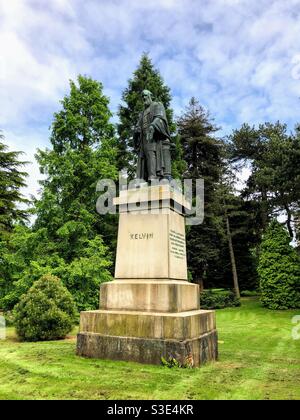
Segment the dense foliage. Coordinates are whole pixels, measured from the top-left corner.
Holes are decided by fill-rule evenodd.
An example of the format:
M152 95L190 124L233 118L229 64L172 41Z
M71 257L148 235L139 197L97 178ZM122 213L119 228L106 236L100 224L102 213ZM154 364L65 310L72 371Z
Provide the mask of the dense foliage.
M0 240L6 232L11 230L15 222L25 220L28 218L27 212L22 209L17 205L29 203L21 194L20 189L26 185L25 180L27 173L19 169L26 163L19 160L19 157L23 152L7 151L8 147L3 143L4 137L0 132Z
M99 300L99 287L102 282L111 281L111 276L109 270L111 263L109 250L99 235L90 240L83 231L80 240L80 247L76 256L69 260L65 258L64 245L68 246L66 240L63 235L59 236L57 242L52 241L45 227L34 232L29 228L18 226L10 237L6 247L3 251L3 265L6 275L0 284L1 292L0 306L5 310L12 309L22 296L42 275L50 273L59 277L72 294L77 306L78 310L97 309Z
M231 157L233 162L244 163L251 165L252 171L242 195L248 199L254 199L260 206L260 221L257 225L257 229L266 229L270 218L282 213L286 215L286 223L291 239L294 235L293 226L293 217L299 208L300 202L300 134L299 127L296 129L294 134L288 132L286 125L278 122L276 124L266 123L261 125L257 128L244 124L239 130L235 130L230 138Z
M288 233L285 228L276 221L272 221L263 237L260 254L258 270L260 281L261 301L264 306L270 309L279 309L300 308L300 259L295 249L289 244L290 238Z
M117 179L116 156L116 143L113 126L110 122L111 113L108 107L108 99L102 94L102 84L87 77L79 76L77 83L70 81L70 93L62 100L62 109L54 115L50 139L52 148L38 151L37 158L41 171L46 177L41 183L42 189L42 197L34 202L37 217L33 228L16 227L2 248L3 268L4 273L0 283L0 308L10 309L41 275L49 273L59 276L72 294L79 310L96 309L98 305L100 283L112 279L109 270L112 265L112 252L116 238L117 223L114 216L100 216L96 211L97 192L96 187L98 180L104 178Z
M20 301L16 306L14 310L15 324L17 334L20 339L24 341L35 341L54 340L64 338L71 330L75 320L76 311L74 302L72 296L64 286L59 278L49 275L45 275L35 282L28 292L21 297Z
M204 290L200 295L200 305L201 309L222 309L228 307L237 307L241 305L240 300L236 296L234 292L230 290Z

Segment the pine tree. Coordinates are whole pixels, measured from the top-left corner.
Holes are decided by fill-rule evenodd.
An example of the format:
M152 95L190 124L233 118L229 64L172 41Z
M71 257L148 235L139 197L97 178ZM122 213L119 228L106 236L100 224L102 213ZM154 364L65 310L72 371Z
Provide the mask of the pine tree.
M251 164L252 172L247 182L246 187L243 192L243 196L249 199L253 199L260 203L260 209L261 219L263 230L267 227L269 220L273 217L281 213L286 213L286 223L291 239L294 235L293 224L293 217L295 213L299 208L300 198L300 168L299 164L300 152L300 130L296 128L296 134L288 134L286 125L278 122L276 124L266 123L261 125L257 128L244 124L239 130L235 130L229 138L231 150L231 158L233 162L242 163L245 161Z
M28 204L29 201L21 194L20 189L26 186L25 179L28 174L20 169L26 162L19 161L19 157L23 152L7 151L8 147L1 141L0 142L0 234L11 230L14 223L18 221L23 221L28 219L28 212L19 208L20 204ZM3 140L4 136L0 133L0 140Z
M195 98L192 98L185 112L177 121L179 133L183 150L183 157L187 164L187 170L184 174L185 178L195 179L200 178L204 179L204 222L200 225L190 227L187 237L187 245L188 265L192 274L194 281L207 280L208 277L214 273L214 268L219 257L220 251L220 241L222 241L221 224L221 219L219 213L220 204L216 194L216 190L221 174L223 164L222 155L222 142L215 137L214 135L218 130L209 114L199 103Z
M211 118L209 112L204 109L196 98L192 97L187 108L181 117L177 121L181 142L183 148L184 158L187 164L187 170L185 176L191 178L196 179L200 177L205 177L206 182L211 186L215 185L215 181L219 179L221 165L222 167L220 151L222 144L214 135L219 129ZM210 188L207 193L214 194Z
M128 81L128 86L124 91L122 95L123 104L120 105L118 113L119 119L118 130L119 140L118 166L119 170L126 169L131 179L134 176L137 158L134 150L133 139L133 130L138 120L138 117L144 106L141 94L144 89L148 89L152 92L154 100L162 102L165 108L171 134L173 138L172 157L172 167L173 177L180 177L185 167L184 163L181 156L181 149L180 144L175 134L176 127L173 121L173 112L170 107L171 99L170 89L165 84L158 70L156 70L147 54L143 54L138 67L134 73L133 78Z

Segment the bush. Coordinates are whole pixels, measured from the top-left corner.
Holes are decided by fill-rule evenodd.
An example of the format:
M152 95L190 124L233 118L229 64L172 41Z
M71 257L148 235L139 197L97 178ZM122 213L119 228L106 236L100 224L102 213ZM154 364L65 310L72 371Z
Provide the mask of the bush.
M236 307L240 306L240 300L236 296L234 292L230 290L204 290L200 295L200 303L201 309L220 309L228 307Z
M242 297L255 297L259 296L260 293L259 290L243 290L245 291L241 291L241 293L240 293Z
M37 341L63 339L67 333L71 331L76 315L75 305L72 296L64 286L59 278L51 275L44 275L30 288L28 292L21 297L20 302L14 307L14 314L16 331L19 338L23 341Z
M291 240L287 231L279 222L273 221L269 226L263 238L259 260L258 272L260 281L261 301L264 306L270 309L285 309L300 308L300 258L296 251L290 244Z

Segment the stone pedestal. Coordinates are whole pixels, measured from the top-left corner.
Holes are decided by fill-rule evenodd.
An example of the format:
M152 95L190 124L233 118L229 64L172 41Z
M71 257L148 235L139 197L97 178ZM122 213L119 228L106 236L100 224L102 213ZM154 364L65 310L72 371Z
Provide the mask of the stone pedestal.
M122 191L115 201L120 213L115 274L115 280L101 285L100 294L100 310L82 312L80 319L80 330L77 341L77 354L82 356L120 360L127 360L145 363L160 364L163 356L166 360L171 356L183 364L188 362L194 366L200 366L203 362L217 359L217 335L214 311L200 311L199 286L187 281L187 270L184 213L189 206L180 193L171 189L169 185Z

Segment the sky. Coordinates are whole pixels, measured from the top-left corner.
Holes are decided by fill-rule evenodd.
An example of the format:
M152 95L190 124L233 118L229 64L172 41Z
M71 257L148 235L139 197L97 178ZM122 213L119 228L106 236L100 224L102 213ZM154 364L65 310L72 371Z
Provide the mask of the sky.
M173 98L172 105L176 115L180 115L191 97L195 96L210 112L218 126L222 127L221 134L226 135L245 122L252 124L278 120L287 123L291 131L300 118L300 0L148 0L144 2L139 0L0 0L0 127L11 150L20 150L25 152L23 159L32 162L25 167L29 173L28 184L24 194L37 194L40 175L34 156L37 148L49 147L49 130L54 112L60 110L60 100L69 92L69 79L75 80L78 74L88 75L102 82L105 94L109 97L112 111L116 113L128 80L138 65L142 53L147 52L166 83L170 87Z

